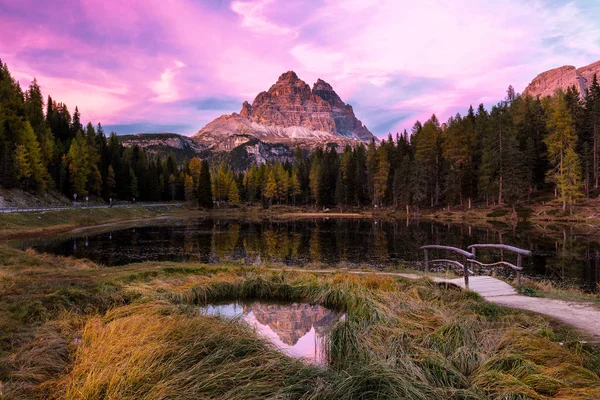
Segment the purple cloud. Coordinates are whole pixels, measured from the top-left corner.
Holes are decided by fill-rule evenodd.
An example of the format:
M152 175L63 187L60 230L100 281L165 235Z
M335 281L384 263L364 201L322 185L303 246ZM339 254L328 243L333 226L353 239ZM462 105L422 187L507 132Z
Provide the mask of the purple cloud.
M310 85L320 77L331 83L343 99L353 105L357 116L379 136L411 127L416 119L425 120L434 112L442 120L481 102L489 106L502 98L509 83L520 92L537 73L565 64L581 66L597 60L600 49L599 5L589 2L536 1L504 0L499 2L424 0L419 3L395 0L237 0L200 2L192 0L66 1L0 0L0 57L24 86L35 76L45 92L73 107L78 104L84 118L129 131L138 127L173 127L189 135L220 114L239 111L240 103L267 89L282 72L293 69Z

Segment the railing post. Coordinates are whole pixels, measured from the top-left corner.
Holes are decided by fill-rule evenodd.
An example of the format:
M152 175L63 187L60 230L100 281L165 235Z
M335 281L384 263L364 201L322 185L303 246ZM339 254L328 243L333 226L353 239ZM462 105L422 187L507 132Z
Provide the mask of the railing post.
M516 275L517 279L517 288L520 288L521 282L521 276L522 260L522 256L523 255L519 254L517 256L517 267L518 267Z
M469 290L469 274L467 261L467 257L465 255L463 258L463 263L464 263L463 267L464 273L465 286L466 290Z
M424 255L425 269L425 273L428 274L429 272L429 265L428 250L426 249L424 249Z

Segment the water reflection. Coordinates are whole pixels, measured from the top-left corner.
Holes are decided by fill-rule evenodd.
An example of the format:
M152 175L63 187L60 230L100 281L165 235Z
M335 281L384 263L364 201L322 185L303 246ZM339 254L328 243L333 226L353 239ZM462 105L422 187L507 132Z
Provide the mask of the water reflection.
M66 237L19 244L23 247L31 246L38 250L67 256L84 257L108 266L151 260L156 261L192 261L211 263L234 261L249 264L273 263L297 266L312 264L323 264L346 267L363 266L378 268L385 266L397 266L408 263L408 267L419 267L423 257L420 246L427 244L441 244L465 248L472 243L504 243L533 251L534 256L524 260L524 275L541 277L555 281L575 283L593 290L600 281L600 239L585 232L578 232L570 227L530 225L526 224L511 226L499 223L485 228L471 226L412 221L407 226L405 220L355 220L341 219L286 221L264 221L191 219L184 221L164 221L159 224L97 233L87 233L85 237ZM496 257L500 256L483 252L480 257Z
M259 335L265 337L285 353L291 356L304 359L313 364L323 364L327 361L324 349L324 339L333 325L341 317L338 313L318 305L301 304L297 303L283 305L277 304L264 304L255 302L246 304L234 303L222 305L211 305L201 308L201 313L208 315L217 315L232 318L238 317L253 327Z

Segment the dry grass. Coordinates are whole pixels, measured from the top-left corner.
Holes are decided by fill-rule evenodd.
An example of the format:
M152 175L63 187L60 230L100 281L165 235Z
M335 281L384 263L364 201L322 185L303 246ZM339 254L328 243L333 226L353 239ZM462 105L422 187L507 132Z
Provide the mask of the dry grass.
M523 294L534 297L542 297L568 301L586 301L593 305L600 306L600 286L595 293L588 293L576 287L561 285L557 285L556 283L546 280L541 280L523 279L521 287L519 291Z
M551 399L598 398L600 391L600 356L596 348L581 343L569 329L556 329L543 317L505 309L483 301L479 296L425 280L410 281L388 276L283 272L235 267L218 267L170 263L148 263L105 269L86 263L0 248L0 273L11 280L9 296L0 297L0 321L12 329L3 334L5 369L0 371L4 392L13 397L87 399L117 398L122 399L217 398L240 399L288 398L293 399L396 399ZM252 299L268 301L303 301L343 311L347 317L335 326L327 342L329 368L310 367L279 352L240 322L198 314L197 306L211 302Z

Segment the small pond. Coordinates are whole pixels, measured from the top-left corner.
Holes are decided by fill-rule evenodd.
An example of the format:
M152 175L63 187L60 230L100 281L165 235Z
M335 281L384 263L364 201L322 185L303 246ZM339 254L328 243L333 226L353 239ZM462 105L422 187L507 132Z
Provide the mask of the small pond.
M344 315L318 305L313 305L302 303L280 304L273 304L257 302L249 303L236 303L208 305L200 309L201 314L219 316L227 318L239 318L254 328L258 335L266 338L287 355L302 359L309 363L320 365L326 364L327 358L325 352L325 339L335 323L341 319Z

